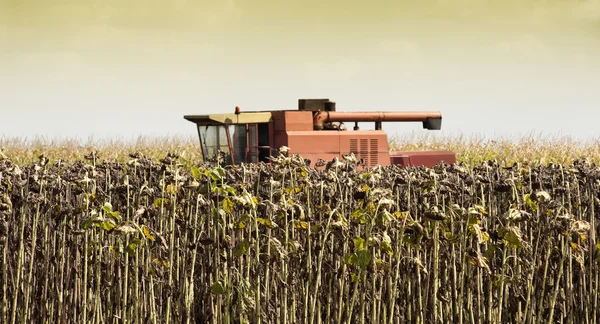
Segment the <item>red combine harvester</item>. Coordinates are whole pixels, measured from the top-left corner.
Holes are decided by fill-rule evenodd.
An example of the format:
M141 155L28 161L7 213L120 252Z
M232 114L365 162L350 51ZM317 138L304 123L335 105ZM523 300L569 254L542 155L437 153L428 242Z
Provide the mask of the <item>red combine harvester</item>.
M203 156L205 160L214 160L220 150L225 156L225 164L269 162L269 157L277 155L278 149L285 146L290 148L288 154L297 154L311 161L312 168L319 159L327 161L336 158L341 159L343 154L353 153L357 159L363 159L366 168L381 165L423 166L432 167L442 162L451 164L456 162L455 154L450 151L428 151L390 152L387 135L382 129L382 122L422 122L423 128L431 130L441 130L442 115L438 112L336 112L335 102L324 99L300 99L298 110L261 111L257 112L241 112L237 106L234 113L203 115L185 115L185 119L196 124ZM375 130L360 130L358 122L371 122L375 124ZM354 123L353 130L347 130L344 123Z

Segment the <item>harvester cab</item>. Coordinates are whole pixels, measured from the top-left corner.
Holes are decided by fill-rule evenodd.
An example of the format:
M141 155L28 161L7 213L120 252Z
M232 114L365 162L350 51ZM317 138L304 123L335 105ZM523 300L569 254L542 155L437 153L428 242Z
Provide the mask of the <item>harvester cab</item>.
M456 162L455 154L450 151L426 151L390 152L387 135L382 128L382 122L421 122L425 130L441 130L442 115L438 112L337 112L335 103L327 99L299 99L298 110L286 110L241 112L238 106L233 113L202 115L185 115L185 119L196 124L204 161L218 161L224 165L247 163L270 162L270 157L277 154L280 147L290 147L288 154L298 154L311 161L311 167L319 160L331 160L336 157L341 159L343 154L353 153L357 159L362 159L366 167L395 164L404 166L415 165L433 166L443 162L451 164ZM358 122L372 122L375 126L373 130L361 130ZM348 129L345 123L354 123L352 130Z

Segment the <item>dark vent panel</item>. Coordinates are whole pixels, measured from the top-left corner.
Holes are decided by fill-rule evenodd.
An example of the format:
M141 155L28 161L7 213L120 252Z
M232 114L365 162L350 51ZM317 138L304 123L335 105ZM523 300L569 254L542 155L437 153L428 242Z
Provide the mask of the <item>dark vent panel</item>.
M350 139L350 150L352 154L353 152L356 157L359 153L358 144L358 140L356 139Z
M378 150L379 152L378 145L378 139L370 139L370 153L369 160L370 166L374 166L378 164Z
M379 143L378 139L350 139L350 152L354 154L358 159L364 159L367 167L372 167L379 164Z

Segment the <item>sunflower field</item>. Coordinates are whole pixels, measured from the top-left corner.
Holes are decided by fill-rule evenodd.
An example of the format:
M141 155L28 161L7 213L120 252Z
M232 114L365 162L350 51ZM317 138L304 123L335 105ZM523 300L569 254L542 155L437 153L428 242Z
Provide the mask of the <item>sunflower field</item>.
M134 152L124 161L101 159L93 152L80 161L50 160L43 154L30 163L14 164L8 155L0 159L0 323L526 323L596 323L600 317L598 233L600 167L581 159L568 164L521 164L501 165L493 161L474 164L440 165L434 168L389 166L364 169L353 159L333 161L321 169L310 168L301 156L278 156L272 163L223 167L200 163L190 166L173 153L159 160Z

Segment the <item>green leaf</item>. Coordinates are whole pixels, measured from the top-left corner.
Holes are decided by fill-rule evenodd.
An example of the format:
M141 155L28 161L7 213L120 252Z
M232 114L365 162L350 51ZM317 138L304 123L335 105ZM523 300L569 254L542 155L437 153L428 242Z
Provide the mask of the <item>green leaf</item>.
M169 261L166 259L153 258L153 261L158 264L164 266L162 267L168 268L169 266Z
M304 221L295 221L294 227L297 229L308 229L310 225L308 222Z
M127 245L126 249L127 253L131 255L131 256L135 255L135 253L137 249L139 242L140 241L134 240L132 242Z
M175 185L171 184L167 185L166 189L165 189L168 194L174 195L176 193L177 189Z
M385 252L391 256L394 254L390 243L385 241L381 243L381 249Z
M227 192L235 196L237 195L237 193L235 187L229 186L225 184L224 183L223 187L226 191Z
M286 192L288 195L300 193L299 192L302 190L298 187L293 187L289 186L287 187L286 188Z
M489 243L488 248L484 253L484 257L489 260L490 259L494 259L495 256L498 251L498 248L494 245Z
M481 220L479 219L478 214L473 214L469 213L467 224L469 228L470 227L475 224L480 224Z
M499 230L499 234L504 242L508 247L515 248L522 248L523 244L522 233L518 227L514 226L506 226Z
M109 221L105 221L99 224L99 227L106 231L113 229L117 225L111 220L107 220Z
M581 250L581 249L577 243L573 242L570 243L572 249L576 251L576 252L580 252Z
M353 265L357 263L358 261L358 257L356 253L349 253L345 255L343 259L344 259L344 262L348 265Z
M218 281L214 283L211 288L211 293L218 295L221 295L225 293L225 290L221 281Z
M270 220L268 219L260 218L256 218L256 219L258 223L267 227L271 229L275 228L278 226Z
M303 178L308 176L308 170L305 170L307 169L303 167L296 169L298 176Z
M525 194L523 200L526 205L534 212L536 212L538 208L537 203L531 199L531 194Z
M366 243L364 239L360 237L355 237L353 241L354 242L354 246L356 250L362 250L366 248Z
M368 220L368 214L362 209L357 209L352 213L352 217L360 224L365 224Z
M115 220L120 221L122 218L119 211L112 211L114 212L109 213L109 217L110 216L115 219Z
M106 213L111 213L112 211L112 204L108 202L105 202L104 206L103 204L102 210Z
M360 209L357 209L353 211L351 215L354 218L359 218L364 214L364 210Z
M234 204L227 196L223 201L223 210L228 213L232 213L234 209Z
M153 203L154 203L155 208L159 208L163 205L167 205L169 202L169 200L165 198L156 198Z
M122 220L121 219L120 212L118 211L113 211L113 206L108 202L107 202L103 205L102 210L105 214L113 218L118 221Z
M202 173L199 169L199 168L195 166L191 168L191 172L193 177L198 180L201 179L203 174Z
M246 223L250 220L250 216L248 214L244 214L239 220L238 222L238 226L236 226L240 229L242 229L246 228Z
M220 168L216 168L209 170L205 170L205 175L210 176L213 181L217 181L222 179L224 175L224 171Z
M381 240L380 247L383 251L387 253L391 256L394 254L392 248L391 242L391 237L384 231L383 235Z
M213 186L212 189L212 193L213 193L217 194L221 196L226 196L227 194L227 190L225 188L218 186Z
M155 239L150 230L146 225L142 225L141 227L143 235L148 239L152 241L155 241Z
M357 252L358 264L361 268L365 269L372 259L372 256L370 251L365 249L366 250L361 250Z
M238 257L247 253L249 249L250 245L249 241L246 239L245 239L239 243L234 249L234 254L237 258Z
M83 221L81 226L83 229L87 229L90 228L91 224L92 226L95 220L95 217L90 217Z
M401 212L397 211L393 215L399 219L404 220L411 220L410 212L409 211L405 211Z

